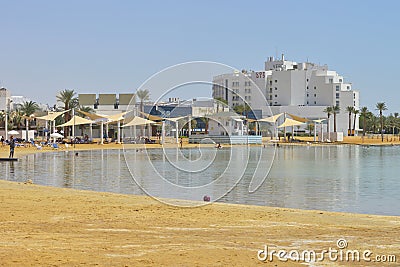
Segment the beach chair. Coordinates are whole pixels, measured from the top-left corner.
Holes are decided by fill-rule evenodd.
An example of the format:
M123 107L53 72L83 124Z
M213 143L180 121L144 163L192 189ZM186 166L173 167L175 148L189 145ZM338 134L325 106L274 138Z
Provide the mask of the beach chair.
M58 150L59 148L58 144L57 143L53 143L52 146L52 148Z
M67 143L65 143L65 148L68 149L69 148L69 144Z
M43 147L37 144L34 144L34 146L38 149L36 150L41 150L42 148Z

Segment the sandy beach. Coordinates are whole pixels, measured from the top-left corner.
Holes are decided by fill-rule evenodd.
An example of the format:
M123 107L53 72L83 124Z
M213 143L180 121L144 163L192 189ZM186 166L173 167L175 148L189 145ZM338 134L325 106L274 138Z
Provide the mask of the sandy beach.
M330 261L327 256L323 262L311 266L398 266L400 259L400 216L381 216L319 211L296 210L292 209L215 203L197 208L182 208L165 205L149 197L75 190L4 181L0 181L0 239L0 266L7 266L156 266L308 266L291 260L284 262L275 257L273 262L257 260L257 252L267 245L270 250L313 250L320 252L325 249L337 248L336 241L341 238L347 240L349 250L370 250L373 254L369 257L373 261L378 255L397 255L397 263L357 262ZM118 144L105 145L77 145L76 149L117 149L123 146ZM54 150L47 148L40 150L32 148L16 148L16 157L22 157L27 154ZM0 147L0 157L8 156L8 147ZM147 147L160 147L160 145L151 145Z

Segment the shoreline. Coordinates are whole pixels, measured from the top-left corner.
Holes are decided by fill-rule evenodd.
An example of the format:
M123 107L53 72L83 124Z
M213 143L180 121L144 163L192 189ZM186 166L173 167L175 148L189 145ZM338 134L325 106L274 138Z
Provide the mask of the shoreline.
M115 143L103 144L77 144L76 147L72 146L68 148L61 144L59 149L56 150L50 147L43 147L40 151L35 147L30 146L28 147L16 147L15 152L15 158L20 155L24 156L30 154L47 152L68 151L98 150L103 149L146 149L169 148L180 148L180 145L175 143L169 142L164 145L156 144L119 144ZM250 145L253 146L267 146L271 147L277 144L280 146L333 146L350 145L367 146L365 147L374 146L400 146L400 137L395 140L385 140L382 142L378 139L365 138L363 142L361 137L346 137L343 142L313 142L313 137L297 137L295 138L301 142L270 142L270 138L263 138L263 143L258 145ZM9 151L9 147L6 145L0 145L0 157L8 157ZM191 148L197 148L200 144L189 144L188 140L184 140L183 147L184 149ZM223 147L244 146L248 145L237 145L223 144ZM214 147L214 144L201 144L202 147Z
M139 266L198 266L202 265L223 266L256 266L266 264L257 260L257 251L267 245L274 249L311 249L320 250L336 246L336 239L343 238L347 240L349 249L368 249L377 254L395 254L400 261L400 217L306 210L223 203L213 203L193 208L183 208L166 205L150 197L60 188L6 181L0 181L1 212L0 217L0 263L9 266L29 265L34 266L62 265ZM300 263L292 261L283 262L276 259L271 264L279 266L305 266ZM351 265L360 266L375 266L362 261ZM324 260L325 265L333 266L341 264Z

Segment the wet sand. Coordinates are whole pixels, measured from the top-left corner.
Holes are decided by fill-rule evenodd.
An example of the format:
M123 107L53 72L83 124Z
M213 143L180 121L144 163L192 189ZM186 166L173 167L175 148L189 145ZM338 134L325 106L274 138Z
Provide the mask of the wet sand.
M275 257L273 262L260 262L257 258L257 251L268 245L270 249L303 250L315 250L319 252L324 249L337 248L336 242L340 237L347 240L349 249L369 250L373 252L371 258L377 255L397 255L397 263L387 264L387 266L396 266L400 265L400 216L381 216L299 210L280 208L214 203L206 206L194 208L182 208L165 205L149 197L75 190L4 181L0 181L0 266L76 266L80 265L99 266L308 266L291 261L282 262ZM385 266L385 264L373 262L332 262L326 259L323 264L318 263L312 266ZM117 149L123 146L116 144L105 145L77 145L76 149ZM46 148L39 150L35 148L16 148L17 158L27 154L54 150ZM8 147L0 147L0 156L8 155ZM160 147L160 145L151 145L148 147Z

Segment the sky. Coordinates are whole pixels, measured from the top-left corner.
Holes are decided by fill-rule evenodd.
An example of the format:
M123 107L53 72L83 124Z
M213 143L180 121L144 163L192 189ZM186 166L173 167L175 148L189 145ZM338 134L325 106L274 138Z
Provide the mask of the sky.
M52 105L56 102L56 94L63 89L73 89L79 93L134 93L149 77L170 66L190 61L214 61L240 69L262 70L266 58L284 53L286 59L301 62L308 61L326 65L344 76L345 81L353 83L353 88L360 91L362 105L374 110L375 103L382 101L386 103L390 112L400 112L400 106L398 93L400 82L398 71L400 62L400 15L400 1L245 1L104 1L100 0L70 1L0 1L1 18L0 27L0 87L7 87L13 95L23 95L37 102ZM152 99L157 98L153 93Z

